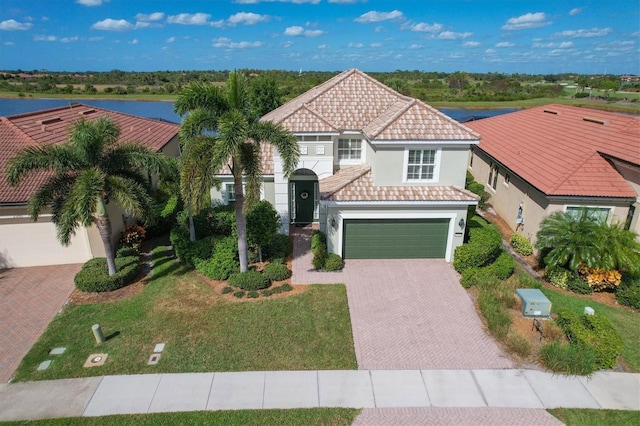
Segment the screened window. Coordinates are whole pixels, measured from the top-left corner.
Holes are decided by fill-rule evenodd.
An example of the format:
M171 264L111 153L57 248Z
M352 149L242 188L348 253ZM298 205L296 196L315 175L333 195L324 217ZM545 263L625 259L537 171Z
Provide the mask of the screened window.
M362 158L362 139L338 139L338 160L358 160Z
M488 180L488 184L495 190L497 186L498 174L498 167L496 164L492 163L490 169L489 177Z
M433 148L428 150L409 150L408 153L406 173L406 181L427 180L433 180L435 177L437 151Z
M590 207L572 206L567 206L566 211L571 214L574 218L578 218L582 213L586 214L588 218L601 223L606 223L608 219L611 210L610 208Z
M233 184L227 184L226 187L226 194L227 204L236 202L235 201L235 185Z

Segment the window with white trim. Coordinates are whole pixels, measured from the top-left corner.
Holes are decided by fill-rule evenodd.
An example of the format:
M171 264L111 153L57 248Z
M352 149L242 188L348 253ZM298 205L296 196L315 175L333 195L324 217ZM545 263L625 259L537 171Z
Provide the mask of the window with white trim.
M233 184L226 184L225 187L225 196L227 203L227 204L234 203L235 201L235 185Z
M505 173L504 182L503 181L504 186L508 188L510 183L510 175L509 173Z
M585 213L589 219L593 220L600 223L607 223L611 210L611 208L605 207L594 207L572 206L567 206L566 210L571 216L575 218L579 218L581 214Z
M405 181L433 181L437 180L439 153L438 149L411 149L406 151L405 160Z
M497 183L499 172L498 166L494 163L491 163L489 176L488 181L487 183L495 190L497 186Z
M360 160L362 157L362 139L338 139L338 160Z

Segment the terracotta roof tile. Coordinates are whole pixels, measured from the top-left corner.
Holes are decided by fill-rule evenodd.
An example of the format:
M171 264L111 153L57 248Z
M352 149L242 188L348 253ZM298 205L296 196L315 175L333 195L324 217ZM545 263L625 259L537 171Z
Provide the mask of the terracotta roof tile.
M578 107L552 104L467 123L466 125L483 136L478 148L486 152L513 172L547 195L564 195L610 197L635 197L636 193L605 157L613 157L640 166L640 117L606 112Z
M342 169L333 175L319 181L319 187L322 200L329 201L370 202L406 202L410 201L419 202L449 202L454 201L467 202L475 202L480 198L467 190L454 186L374 186L370 166L355 166Z
M10 187L6 181L6 167L8 160L16 154L19 150L28 145L40 145L59 144L67 141L69 128L78 120L82 118L90 120L107 115L121 130L119 141L137 141L147 148L158 151L174 138L178 134L179 125L162 121L144 118L81 104L73 104L67 107L56 108L0 118L0 203L22 203L26 202L35 189L39 187L46 179L47 173L33 175L16 188Z

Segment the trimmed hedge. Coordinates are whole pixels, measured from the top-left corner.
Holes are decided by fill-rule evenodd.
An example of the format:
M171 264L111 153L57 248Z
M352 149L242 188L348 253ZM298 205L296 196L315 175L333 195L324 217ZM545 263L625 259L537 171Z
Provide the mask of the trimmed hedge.
M314 270L319 270L323 269L328 256L326 238L324 234L321 231L317 230L313 232L311 239L311 250L313 254L313 258L312 262Z
M233 275L229 278L228 283L233 286L246 290L252 291L264 289L269 287L271 283L269 279L261 273L254 270L250 270L245 272L239 273Z
M490 267L490 271L493 276L500 280L505 280L511 276L515 268L515 261L511 255L504 250L497 258L494 263Z
M578 349L586 348L595 351L596 357L595 364L598 369L610 369L615 367L623 346L623 341L619 333L607 318L599 315L578 315L571 312L561 310L557 312L557 323L567 335L572 345L576 345Z
M129 257L139 257L140 255L139 251L133 247L129 247L125 246L117 250L116 254L116 258Z
M287 279L291 277L292 273L286 265L278 263L269 263L263 270L263 275L272 281L281 281Z
M285 259L291 254L292 250L292 245L290 236L282 234L276 234L273 238L271 242L267 247L263 249L265 257L273 262L273 259Z
M215 241L220 237L210 236L194 241L190 241L189 231L182 228L175 228L171 230L170 238L175 254L182 262L190 267L194 267L199 260L210 258L214 250Z
M621 283L616 290L616 300L622 305L636 309L640 309L640 277L635 277L624 274Z
M501 251L502 237L498 229L495 225L487 225L486 227L470 229L470 241L460 246L455 249L453 265L456 271L461 273L470 268L475 267L481 267L491 263L500 255Z
M235 237L226 237L216 243L213 256L204 260L199 260L196 264L196 270L209 278L216 280L226 280L233 274L239 272L240 268L238 257L237 240Z
M533 254L533 247L530 241L525 237L519 234L514 233L511 237L510 242L511 245L516 252L522 255L527 256Z
M479 286L485 282L491 280L495 280L495 276L493 275L490 267L484 267L482 268L474 267L466 270L462 272L461 285L465 288L469 288L473 286Z
M141 268L140 260L138 256L129 256L127 257L119 257L115 259L116 266L118 270L114 275L109 276L106 258L97 258L91 259L83 265L82 269L74 276L75 287L84 292L103 292L116 290L125 286L133 282L137 277L140 272Z
M338 271L343 269L344 265L343 259L337 254L332 253L327 255L324 265L324 270L329 272Z
M593 293L593 289L583 278L575 276L570 276L567 282L567 289L577 294L583 294L585 295Z

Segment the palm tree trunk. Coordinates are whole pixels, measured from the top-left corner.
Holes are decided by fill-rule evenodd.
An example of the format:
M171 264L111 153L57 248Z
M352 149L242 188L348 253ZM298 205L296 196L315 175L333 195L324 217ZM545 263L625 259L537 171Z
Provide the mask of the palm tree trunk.
M108 214L98 214L96 217L96 224L104 246L108 269L108 273L110 276L116 273L117 269L115 263L115 259L113 247L111 238L112 230L110 220Z
M244 207L244 194L242 186L242 176L235 176L234 181L235 207L236 225L238 237L238 247L240 267L240 272L246 272L248 269L247 239L246 222L246 217L243 209Z
M192 211L190 207L188 208L189 218L188 217L189 224L189 228L190 240L192 241L196 241L196 234Z

